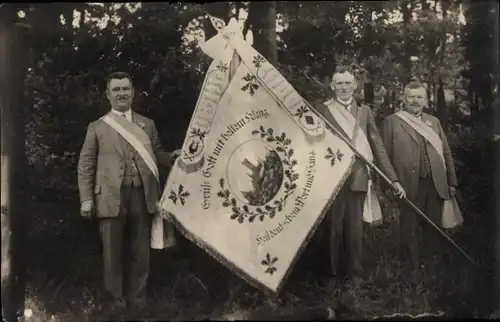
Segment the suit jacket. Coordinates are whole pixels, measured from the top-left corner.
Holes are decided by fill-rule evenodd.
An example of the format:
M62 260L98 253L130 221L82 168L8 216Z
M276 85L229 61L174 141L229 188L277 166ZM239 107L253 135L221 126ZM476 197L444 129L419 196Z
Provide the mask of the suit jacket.
M409 125L394 114L389 116L384 119L382 135L386 149L399 177L401 184L405 190L409 198L413 200L416 196L419 182L419 174L420 158L421 152L424 147L421 142L425 142L427 146L428 157L430 165L432 178L437 192L442 199L450 199L449 186L457 186L457 180L452 157L446 137L439 121L436 117L422 112L422 121L426 123L431 124L431 128L438 133L443 143L443 152L446 166L446 170L436 150L425 140Z
M396 173L385 150L384 145L376 125L374 117L370 108L364 104L359 105L353 100L351 108L351 112L356 119L359 113L359 127L366 135L374 156L375 161L385 175L393 182L398 180ZM350 175L346 182L352 191L356 191L367 192L369 175L365 162L358 157L356 159L352 167ZM322 103L316 104L316 110L332 123L333 126L345 135L350 138L342 129L336 121L326 105Z
M123 138L103 120L99 119L89 124L84 142L82 147L78 164L78 183L81 202L89 200L95 200L96 211L97 217L117 217L120 209L120 193L125 167ZM166 167L171 166L171 158L170 153L165 152L158 136L154 121L132 111L133 122L141 126L150 139L156 158L157 164ZM156 212L156 204L160 197L160 188L154 176L140 156L135 162L142 180L147 209L151 213Z

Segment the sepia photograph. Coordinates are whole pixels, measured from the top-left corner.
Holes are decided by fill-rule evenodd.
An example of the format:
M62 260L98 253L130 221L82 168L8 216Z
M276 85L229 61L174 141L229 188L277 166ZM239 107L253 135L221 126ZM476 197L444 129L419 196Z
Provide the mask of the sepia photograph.
M393 0L379 1L122 2L1 2L0 9L1 204L1 292L2 322L128 321L343 320L419 320L500 319L500 117L499 2L492 0Z

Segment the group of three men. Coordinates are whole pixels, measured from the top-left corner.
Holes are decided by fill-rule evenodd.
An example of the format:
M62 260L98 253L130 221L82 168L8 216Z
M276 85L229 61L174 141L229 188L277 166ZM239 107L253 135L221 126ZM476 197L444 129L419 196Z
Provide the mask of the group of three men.
M142 307L146 304L146 285L149 269L151 214L155 212L161 192L157 164L166 172L179 154L179 150L170 153L164 151L153 121L131 110L134 93L131 77L122 71L110 75L107 81L107 97L111 106L110 113L89 124L78 163L78 180L81 202L81 215L90 218L94 213L98 219L103 246L105 288L111 296L111 307L122 308L128 305ZM379 135L371 109L365 105L359 105L351 98L357 85L354 74L345 68L334 73L331 86L335 93L334 99L317 106L317 111L322 114L352 139L351 133L346 133L344 124L337 123L334 115L340 111L352 116L356 135L363 143L367 154L372 155L381 169L393 182L396 195L403 198L405 194L435 221L439 223L441 202L452 195L457 184L450 152L439 122L435 117L421 112L427 101L425 89L419 83L413 83L405 87L405 114L390 115L384 122L383 136ZM349 177L337 197L331 212L331 260L333 274L337 273L340 245L344 245L346 257L341 261L345 264L345 273L350 276L361 276L363 271L361 263L362 243L362 217L371 174L362 160L357 157ZM419 268L417 217L413 214L403 213L401 217L403 240L415 269ZM443 146L438 152L429 142L422 126L433 129Z

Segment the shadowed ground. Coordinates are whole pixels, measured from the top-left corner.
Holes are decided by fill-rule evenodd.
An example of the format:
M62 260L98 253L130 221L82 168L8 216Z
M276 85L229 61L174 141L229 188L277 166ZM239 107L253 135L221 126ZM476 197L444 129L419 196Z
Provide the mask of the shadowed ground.
M33 311L30 321L145 320L254 319L293 320L339 318L330 309L339 292L334 285L325 282L325 274L328 268L325 234L320 229L308 246L278 298L270 299L235 276L227 269L179 235L179 247L173 252L159 252L154 254L150 285L150 305L142 312L123 311L111 312L100 306L102 295L101 277L102 265L99 241L95 223L79 219L77 210L78 200L39 203L32 211L31 230L29 239L28 260L29 287L27 297L27 308ZM364 264L370 274L359 288L352 291L358 303L358 313L347 312L340 318L362 318L369 319L398 313L417 315L425 312L448 317L483 317L492 315L492 275L473 267L456 251L449 252L453 269L449 271L441 270L426 273L422 282L410 279L407 270L397 261L398 237L398 212L391 201L381 196L386 221L382 227L365 229ZM468 204L463 208L468 225L454 238L487 267L492 267L486 220L480 208L473 204ZM46 227L39 223L48 219L53 223L53 227Z

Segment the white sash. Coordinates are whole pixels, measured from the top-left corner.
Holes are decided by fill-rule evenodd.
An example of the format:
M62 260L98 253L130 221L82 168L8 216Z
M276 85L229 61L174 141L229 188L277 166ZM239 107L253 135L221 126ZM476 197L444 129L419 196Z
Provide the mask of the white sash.
M152 152L150 139L144 131L140 127L124 118L121 118L110 113L101 118L115 130L134 148L145 162L148 167L153 174L159 184L159 173L153 151ZM127 124L123 123L127 121Z
M430 143L438 153L446 168L444 156L443 151L443 144L441 139L437 133L429 126L427 125L418 118L415 117L406 111L400 111L395 114L408 124L414 129Z
M342 129L350 138L356 148L368 161L372 162L374 158L369 142L364 132L360 129L354 116L345 108L339 104L333 99L332 99L324 103L329 109L332 115ZM371 177L369 175L368 182L368 187L363 209L363 221L374 225L378 225L382 223L382 213L379 201L373 186ZM370 170L367 165L368 173ZM336 106L330 107L335 104Z
M137 152L144 161L154 176L159 188L159 174L151 142L149 138L142 128L124 118L109 112L108 114L102 117L101 119L120 134ZM153 216L152 222L150 244L152 249L163 249L175 246L176 242L172 225L166 221L157 212ZM165 231L166 229L166 239L165 236Z
M438 154L446 171L446 164L443 151L443 142L437 133L429 126L428 126L418 118L415 117L406 111L400 111L395 114L410 126L419 134L427 140L438 153ZM451 198L443 201L442 218L442 223L443 228L453 228L463 223L463 218L460 209L454 196L450 196Z

